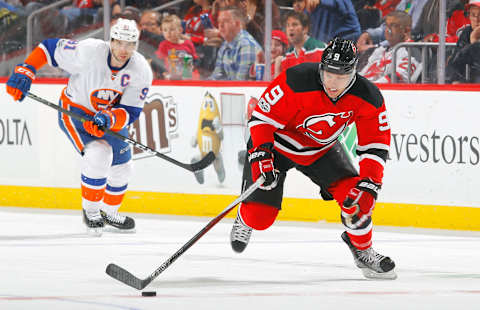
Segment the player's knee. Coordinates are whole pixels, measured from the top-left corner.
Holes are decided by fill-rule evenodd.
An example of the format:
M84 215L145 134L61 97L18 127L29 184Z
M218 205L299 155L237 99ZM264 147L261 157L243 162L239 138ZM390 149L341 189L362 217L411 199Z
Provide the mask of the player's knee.
M83 174L91 178L95 178L106 177L110 168L113 158L113 153L112 148L107 141L101 140L96 140L91 142L86 145L83 151L82 164L82 174Z
M339 205L342 206L345 199L347 195L351 188L355 187L355 186L361 178L357 176L358 177L351 177L342 179L331 184L328 190Z
M112 186L123 186L127 184L128 183L133 172L133 169L132 160L129 160L129 161L125 163L112 166L108 175L108 183Z
M240 215L244 223L250 227L257 230L264 230L271 226L274 222L276 218L279 211L278 209L272 206L255 202L250 202L246 203L242 203L239 208L240 208Z

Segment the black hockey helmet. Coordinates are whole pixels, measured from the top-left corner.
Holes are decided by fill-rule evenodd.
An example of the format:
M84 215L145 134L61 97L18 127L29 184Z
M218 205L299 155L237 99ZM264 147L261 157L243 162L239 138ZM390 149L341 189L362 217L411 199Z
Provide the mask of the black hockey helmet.
M356 68L357 63L358 59L357 49L355 45L352 41L336 37L330 42L323 52L321 62L320 68L326 71L338 74L349 74L353 72Z

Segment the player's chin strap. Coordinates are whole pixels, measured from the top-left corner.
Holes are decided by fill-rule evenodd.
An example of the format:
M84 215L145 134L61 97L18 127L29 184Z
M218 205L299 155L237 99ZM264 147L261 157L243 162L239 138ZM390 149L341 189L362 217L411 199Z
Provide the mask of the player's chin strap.
M156 156L184 169L194 172L205 168L211 164L215 159L215 154L211 151L199 161L194 163L190 164L183 163L178 161L144 145L134 140L124 136L118 133L105 128L99 128L104 132L121 140L150 154ZM61 112L72 117L73 118L82 122L88 121L90 120L80 115L65 109L57 105L46 100L31 93L28 93L26 96Z

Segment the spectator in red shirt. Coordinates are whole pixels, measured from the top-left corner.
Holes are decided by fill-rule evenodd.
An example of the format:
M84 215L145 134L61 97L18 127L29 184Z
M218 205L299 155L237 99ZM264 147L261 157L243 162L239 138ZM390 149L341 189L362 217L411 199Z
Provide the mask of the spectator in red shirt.
M180 79L191 78L193 73L193 61L198 58L192 41L187 39L183 39L182 34L182 27L180 18L175 15L168 15L162 21L162 30L165 40L161 42L156 53L157 57L164 60L167 71L166 79ZM184 70L185 66L189 66L187 70Z

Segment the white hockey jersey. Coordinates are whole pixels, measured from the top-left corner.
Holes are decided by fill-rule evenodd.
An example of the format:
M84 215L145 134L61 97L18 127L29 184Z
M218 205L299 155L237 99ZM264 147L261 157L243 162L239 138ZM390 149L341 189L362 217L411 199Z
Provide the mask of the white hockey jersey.
M368 62L359 73L361 75L373 82L378 83L391 83L391 75L393 71L393 49L385 46L379 46L373 51L372 55L368 58ZM402 47L397 50L396 68L395 73L396 71L397 82L402 83L408 82L408 52L406 48ZM410 71L410 82L414 83L420 74L423 66L412 56L411 58Z
M142 109L146 96L151 85L153 76L150 66L143 56L135 51L129 61L115 73L109 65L109 43L99 39L87 39L80 41L74 41L67 39L50 39L43 42L38 46L45 52L48 63L55 67L59 67L71 74L65 93L68 98L82 109L95 113L100 110L119 103L125 106Z

